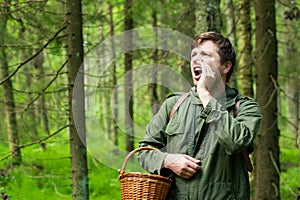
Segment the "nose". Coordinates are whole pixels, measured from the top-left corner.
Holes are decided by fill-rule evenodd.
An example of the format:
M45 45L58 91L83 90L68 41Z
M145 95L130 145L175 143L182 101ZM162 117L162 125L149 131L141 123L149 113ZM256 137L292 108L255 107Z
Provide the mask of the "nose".
M196 59L194 62L194 64L199 64L197 65L201 64L201 59Z
M193 61L194 64L198 64L198 65L202 63L200 62L204 62L203 61L201 57L197 55L197 56L194 57L192 61Z

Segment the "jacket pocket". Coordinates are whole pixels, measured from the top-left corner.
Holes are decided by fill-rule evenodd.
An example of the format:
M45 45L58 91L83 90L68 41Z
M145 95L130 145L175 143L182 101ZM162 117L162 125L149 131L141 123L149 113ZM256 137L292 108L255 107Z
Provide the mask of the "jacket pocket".
M185 137L187 136L184 134L185 126L176 121L172 120L167 126L165 131L167 138L167 151L170 153L186 153L186 144L187 142Z

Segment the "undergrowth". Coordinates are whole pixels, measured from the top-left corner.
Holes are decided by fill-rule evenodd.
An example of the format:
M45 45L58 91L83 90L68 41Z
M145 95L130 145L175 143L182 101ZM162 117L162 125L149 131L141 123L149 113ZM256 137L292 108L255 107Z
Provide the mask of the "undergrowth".
M6 159L0 162L0 194L3 196L7 195L10 200L71 200L71 189L70 168L69 145L67 140L63 141L48 141L46 148L42 148L38 145L33 146L22 149L22 154L23 164L18 167L10 168L10 159ZM89 192L91 200L117 200L121 198L120 191L120 184L118 178L119 176L118 169L107 166L89 155L88 157L89 175ZM293 141L286 141L284 138L280 140L281 146L280 158L281 164L280 168L281 172L280 187L281 199L295 199L299 182L298 151L296 147L290 144ZM8 147L0 143L0 152L8 152ZM135 170L135 164L128 163L128 171ZM1 153L0 158L4 157L5 153Z

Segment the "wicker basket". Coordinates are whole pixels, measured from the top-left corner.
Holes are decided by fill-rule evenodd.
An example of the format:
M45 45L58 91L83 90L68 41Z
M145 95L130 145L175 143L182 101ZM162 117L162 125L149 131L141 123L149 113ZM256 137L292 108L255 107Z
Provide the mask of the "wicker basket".
M119 180L121 185L121 192L122 200L164 200L166 197L171 185L172 180L173 179L154 174L145 174L137 172L133 172L125 173L125 168L129 158L139 151L146 150L158 150L150 147L140 147L130 152L126 157L120 172Z

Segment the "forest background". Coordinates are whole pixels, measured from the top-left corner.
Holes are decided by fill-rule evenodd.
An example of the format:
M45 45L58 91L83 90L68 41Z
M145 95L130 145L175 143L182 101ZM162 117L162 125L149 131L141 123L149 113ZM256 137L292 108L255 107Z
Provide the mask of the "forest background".
M170 0L149 1L135 0L100 0L96 1L62 0L58 1L36 0L22 1L0 0L0 91L1 95L0 106L3 118L0 122L0 197L4 199L120 199L120 189L118 169L122 166L125 155L136 147L139 140L145 133L145 127L164 99L172 92L185 90L191 81L188 57L180 51L191 45L187 42L198 33L210 30L220 32L231 39L237 50L237 65L230 85L237 87L243 95L255 97L261 106L264 118L254 144L255 150L252 156L255 171L250 174L251 180L252 199L299 199L300 138L299 134L299 51L300 37L299 33L300 1L278 0L253 1L249 0L235 0L213 1L201 0L192 1ZM125 171L141 170L136 162L131 161Z

